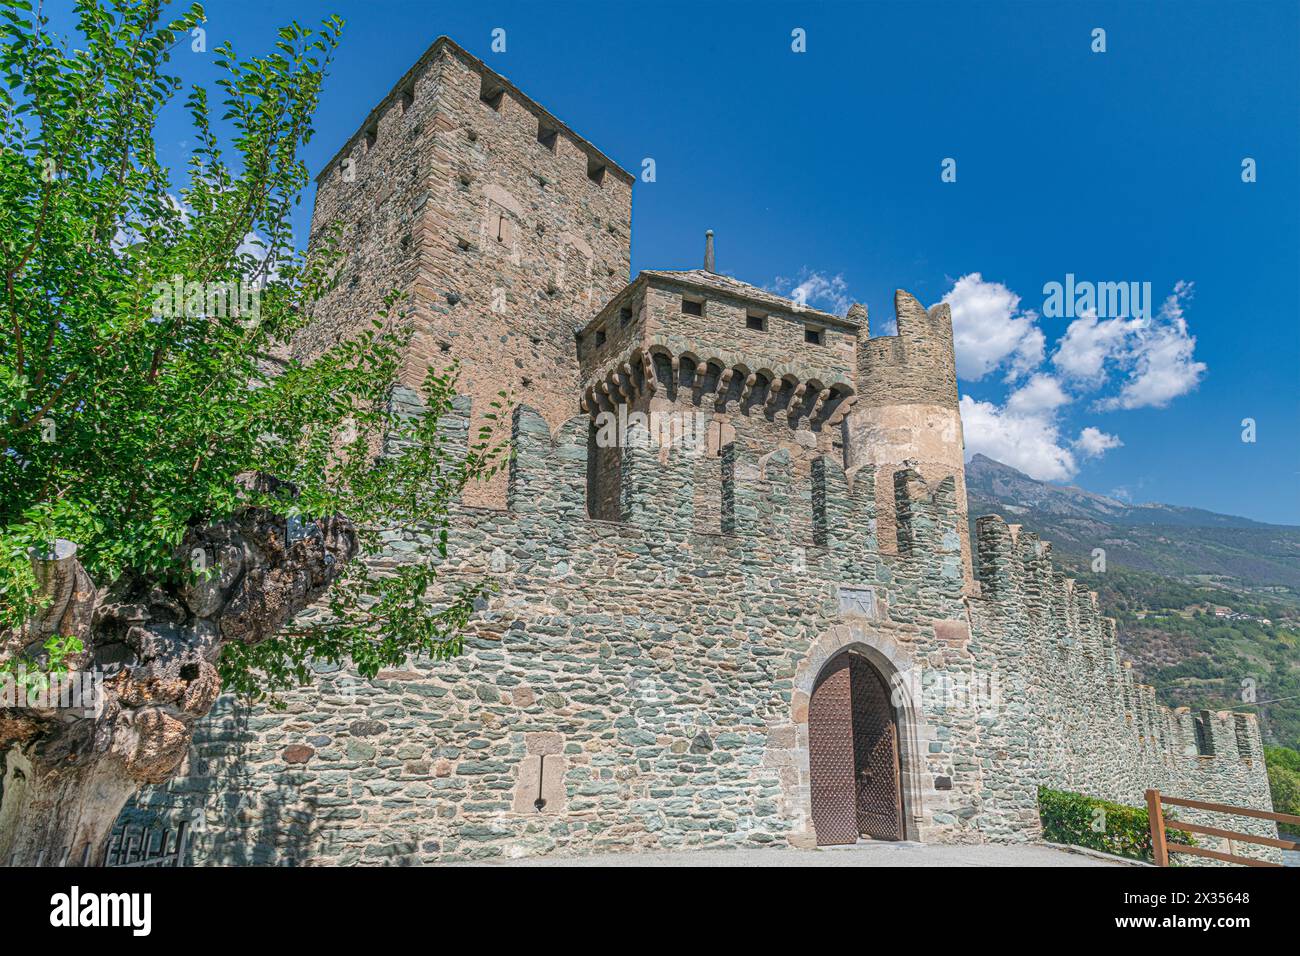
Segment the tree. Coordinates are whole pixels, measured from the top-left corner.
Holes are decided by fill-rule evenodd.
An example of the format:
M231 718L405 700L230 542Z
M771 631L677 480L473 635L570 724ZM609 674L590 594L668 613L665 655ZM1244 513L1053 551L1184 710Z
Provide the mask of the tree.
M25 0L8 0L0 13L0 108L7 116L0 144L0 428L0 680L0 858L4 863L100 862L112 822L136 788L168 778L187 752L193 727L224 688L260 698L310 678L313 664L353 663L365 677L414 655L452 656L480 588L471 586L436 604L427 600L447 538L447 507L467 482L492 475L505 457L484 427L468 449L454 450L437 426L454 396L454 367L424 379L426 416L407 419L388 401L409 327L391 295L370 330L305 364L284 357L338 263L338 244L327 239L309 257L293 250L289 216L308 178L300 153L343 22L332 16L315 29L289 24L267 54L243 59L226 43L212 51L221 70L219 117L197 86L184 97L197 142L179 191L154 150L155 123L182 87L166 66L205 20L201 6L164 17L167 0L77 0L79 46L50 34L48 20ZM103 677L93 713L40 697L84 673ZM395 530L419 527L423 553L397 566L373 562ZM299 615L320 598L328 607Z

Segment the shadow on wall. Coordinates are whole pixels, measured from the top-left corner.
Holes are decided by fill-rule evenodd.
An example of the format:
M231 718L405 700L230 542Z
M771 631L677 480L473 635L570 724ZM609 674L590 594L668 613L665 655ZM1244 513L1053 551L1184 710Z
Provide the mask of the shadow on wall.
M110 836L110 842L123 827L190 825L189 847L181 865L266 865L299 866L321 856L324 844L316 794L306 795L307 774L291 766L277 775L274 790L255 790L250 765L250 706L224 696L200 725L185 764L169 783L144 789L127 803ZM275 719L263 712L259 720ZM274 759L283 760L281 751Z

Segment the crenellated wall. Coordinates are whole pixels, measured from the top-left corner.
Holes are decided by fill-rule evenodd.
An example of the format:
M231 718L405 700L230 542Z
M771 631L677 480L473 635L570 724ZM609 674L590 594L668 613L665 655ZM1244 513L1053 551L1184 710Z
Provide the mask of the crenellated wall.
M1203 713L1211 744L1198 748L1193 715L1184 708L1172 711L1156 702L1155 688L1135 682L1129 662L1120 660L1114 621L1099 615L1096 596L1052 566L1050 544L994 515L978 518L976 567L983 599L971 603L976 624L973 645L978 667L996 678L1006 703L985 729L983 748L992 761L985 778L989 798L980 824L994 839L1030 835L1023 823L1037 817L1035 790L1039 784L1139 806L1148 787L1171 795L1271 810L1259 728L1254 714ZM1176 810L1186 820L1276 837L1276 827L1269 822L1188 810ZM1272 858L1273 852L1247 846L1246 854ZM1197 837L1200 844L1214 846L1215 837Z
M589 416L574 417L554 430L531 408L514 413L506 510L458 506L442 581L447 590L487 578L495 587L469 625L464 656L440 663L417 659L366 682L346 670L319 669L315 684L289 696L284 713L244 708L225 698L200 730L182 775L142 794L123 819L181 818L194 822L194 862L290 864L417 863L553 852L812 844L807 708L818 673L842 649L862 654L891 682L898 719L906 836L935 843L1028 840L1038 836L1035 791L1040 782L1138 803L1145 787L1263 807L1269 803L1254 721L1210 720L1216 756L1187 756L1187 715L1163 712L1116 661L1113 629L1098 615L1093 598L1052 569L1047 546L992 519L979 523L980 599L964 594L959 509L952 477L932 483L911 467L887 474L866 466L847 474L831 455L819 458L800 476L785 448L765 453L739 438L703 465L679 446L660 446L635 423L622 450L617 521L587 516ZM717 467L719 531L701 533L695 519L698 468ZM879 483L892 497L894 547L887 553L878 540ZM463 437L471 410L463 400L442 426ZM411 552L419 532L392 543L391 559ZM401 389L395 400L419 414L418 395Z

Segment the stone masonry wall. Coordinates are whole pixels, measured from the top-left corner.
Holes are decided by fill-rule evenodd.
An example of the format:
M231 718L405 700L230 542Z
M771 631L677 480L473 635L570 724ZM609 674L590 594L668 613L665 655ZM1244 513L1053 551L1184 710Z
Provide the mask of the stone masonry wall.
M983 745L989 765L984 781L989 799L980 824L994 838L1018 838L1033 832L1024 824L1037 817L1036 788L1040 784L1142 807L1146 788L1156 788L1166 794L1265 810L1272 809L1258 725L1254 715L1222 713L1208 717L1214 744L1214 755L1199 755L1189 712L1184 708L1174 711L1157 704L1153 687L1136 684L1128 664L1119 660L1114 622L1099 615L1095 596L1052 567L1049 544L993 515L978 519L978 568L984 600L973 602L977 624L972 648L980 669L996 677L1005 704L986 728ZM1190 821L1277 837L1274 823L1249 818L1178 809L1177 815ZM1243 844L1235 851L1276 860L1275 851ZM1200 845L1227 850L1215 837L1197 836Z
M738 440L720 458L721 532L703 535L694 526L693 460L636 432L623 452L619 522L586 517L588 417L573 418L554 434L537 412L517 409L507 511L469 507L457 510L444 581L448 588L487 577L497 586L470 625L464 656L440 664L420 659L366 682L346 671L320 671L315 685L290 695L285 713L246 709L225 698L201 728L184 771L169 784L142 792L122 821L187 820L194 824L193 862L280 864L419 863L561 851L810 844L807 701L821 667L846 648L867 657L894 685L900 728L907 837L927 841L1025 840L1038 835L1035 795L1040 782L1139 804L1144 788L1267 807L1257 727L1215 723L1216 757L1186 757L1178 720L1125 681L1114 659L1114 636L1087 595L1059 577L1040 542L991 520L980 525L981 600L963 596L954 482L931 484L911 469L890 476L900 528L898 555L882 554L875 541L876 474L867 467L849 478L832 458L818 459L803 490L784 449L760 457ZM800 539L793 518L807 501L811 537Z
M851 488L833 461L817 467L810 493L796 494L784 451L759 459L734 444L717 464L726 471L726 534L693 531L691 461L674 449L661 464L658 448L624 448L622 521L594 521L585 516L587 417L570 420L554 436L535 411L516 412L509 510L466 508L456 516L447 586L488 576L499 586L471 625L464 655L444 664L418 660L367 683L344 671L319 673L317 684L289 697L287 712L245 711L228 700L204 724L183 774L142 794L125 819L164 815L196 821L194 861L281 863L419 862L551 851L809 843L806 704L821 663L838 648L870 644L883 665L902 671L925 665L957 672L969 666L958 562L951 500L927 497L917 503L915 556L882 562L873 547L873 476L860 474ZM980 788L973 716L939 711L916 715L906 749L908 834L926 840L979 841L970 817ZM813 502L818 542L791 537L791 501ZM532 806L537 794L550 795L541 812Z

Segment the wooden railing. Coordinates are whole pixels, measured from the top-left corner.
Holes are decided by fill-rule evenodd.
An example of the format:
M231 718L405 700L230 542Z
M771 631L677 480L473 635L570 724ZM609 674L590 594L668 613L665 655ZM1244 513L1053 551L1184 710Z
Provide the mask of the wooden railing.
M1181 853L1233 863L1260 867L1281 866L1276 863L1192 845L1167 841L1163 806L1169 805L1233 815L1243 816L1300 826L1300 816L1167 796L1154 789L1148 789L1146 795L1154 861L1157 866L1168 867L1170 853ZM1233 842L1244 842L1291 850L1300 850L1300 842L1239 832L1190 822L1179 819L1171 824L1175 829L1227 839L1231 850Z

